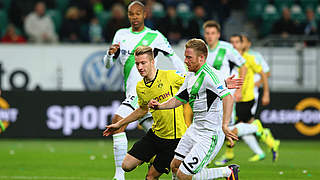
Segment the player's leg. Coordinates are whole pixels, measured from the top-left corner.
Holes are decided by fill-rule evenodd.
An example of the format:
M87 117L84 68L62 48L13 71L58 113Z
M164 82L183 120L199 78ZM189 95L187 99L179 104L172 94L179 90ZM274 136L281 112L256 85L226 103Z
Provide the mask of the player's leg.
M136 168L138 166L142 164L143 162L144 161L140 160L129 154L126 154L125 158L123 159L122 168L125 172L129 172Z
M150 180L155 179L157 179L164 173L168 174L170 171L170 164L172 160L174 157L174 152L178 144L180 139L166 139L160 138L155 135L154 134L155 144L156 148L158 151L155 158L153 163L148 172L146 179Z
M181 139L177 146L177 147L174 152L174 157L172 161L171 162L170 167L172 171L172 179L174 180L178 179L177 176L177 172L182 162L186 156L190 151L196 142L192 137L194 136L194 130L192 125L191 125Z
M122 163L125 156L127 152L128 141L127 140L126 134L124 131L126 127L126 126L120 129L113 134L113 148L115 164L116 169L115 174L113 179L116 180L124 180L125 178L124 174L125 174L122 168ZM115 123L123 119L120 115L117 114L116 113L112 119L112 123ZM122 108L125 109L127 108Z
M116 169L115 175L113 179L118 180L123 180L125 179L124 174L124 172L122 168L122 162L127 153L128 145L125 129L128 126L123 126L122 128L117 131L113 134L113 147L114 157ZM112 119L112 123L115 123L126 117L131 113L138 107L137 102L137 97L133 96L130 96L124 100L117 110L113 118Z
M233 170L228 167L229 166L217 168L205 168L208 163L215 157L220 150L223 144L225 138L224 133L221 131L217 134L210 137L206 135L197 137L198 141L193 147L183 161L178 170L177 175L179 179L195 180L206 179L214 179L224 177L228 178L233 174ZM238 170L235 173L237 174Z
M153 133L151 130L147 132L145 136L144 136L134 144L132 148L129 150L124 159L122 165L123 170L127 172L131 171L144 162L149 162L152 157L156 154L157 150L157 148L153 138Z
M260 147L256 139L252 134L257 134L262 133L262 129L254 123L251 122L254 120L254 117L251 110L252 110L252 106L254 105L254 99L253 101L237 103L237 108L236 106L238 118L241 122L242 123L238 123L235 127L237 131L237 135L242 138L249 147L255 154L254 156L249 159L249 161L256 161L261 160L265 158L265 154L264 153Z

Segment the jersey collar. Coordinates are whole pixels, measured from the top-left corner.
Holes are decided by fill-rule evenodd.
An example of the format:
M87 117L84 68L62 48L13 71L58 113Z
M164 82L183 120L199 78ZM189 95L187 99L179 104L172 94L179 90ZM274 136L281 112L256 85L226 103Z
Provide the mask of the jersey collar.
M132 27L130 27L130 32L134 34L141 34L142 33L147 29L145 25L144 28L142 31L138 32L136 32L132 31Z
M155 76L153 80L149 82L146 82L144 78L143 80L145 85L146 86L150 88L153 84L155 80L157 77L159 70L158 68Z
M215 48L211 49L209 49L209 52L212 52L216 51L216 50L220 43L220 40L219 40Z
M195 74L196 77L202 69L208 64L206 63L205 62Z

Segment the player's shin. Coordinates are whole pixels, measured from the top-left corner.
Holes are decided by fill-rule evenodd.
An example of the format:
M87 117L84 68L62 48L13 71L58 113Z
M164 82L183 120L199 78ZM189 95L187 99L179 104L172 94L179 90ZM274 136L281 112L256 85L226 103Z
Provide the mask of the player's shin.
M125 132L121 132L113 135L113 143L114 157L116 169L115 175L114 179L119 180L124 180L124 172L122 168L122 163L125 156L127 152L128 143L127 139L126 134Z

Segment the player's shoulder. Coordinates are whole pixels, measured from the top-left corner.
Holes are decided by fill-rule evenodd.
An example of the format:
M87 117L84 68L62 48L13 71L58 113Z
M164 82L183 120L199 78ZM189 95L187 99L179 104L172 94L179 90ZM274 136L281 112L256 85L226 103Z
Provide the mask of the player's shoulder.
M116 36L120 36L125 35L130 33L130 28L120 28L122 29L118 29L115 34Z
M231 44L228 42L220 40L219 42L219 46L222 48L230 49L234 49L233 48L232 44Z
M137 93L139 93L145 86L144 80L143 79L139 81L136 86Z

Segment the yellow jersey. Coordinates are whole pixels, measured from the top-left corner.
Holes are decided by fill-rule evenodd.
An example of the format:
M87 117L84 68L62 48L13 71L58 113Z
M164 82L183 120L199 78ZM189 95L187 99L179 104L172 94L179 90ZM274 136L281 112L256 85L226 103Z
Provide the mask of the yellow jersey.
M242 97L241 102L246 102L250 101L254 99L254 75L262 71L262 66L256 63L255 58L255 56L251 55L247 52L246 51L243 55L243 57L246 61L245 63L245 67L247 67L247 74L246 74L242 88Z
M184 75L178 73L174 70L157 70L154 80L148 83L145 83L144 79L138 82L136 89L138 100L139 106L143 107L147 106L150 100L154 99L161 103L166 101L175 95L178 91L180 87L183 83L185 78ZM183 109L183 105L173 109L165 110L157 110L149 109L152 114L154 122L153 121L152 129L155 134L156 135L161 138L168 139L172 139L181 138L185 132L187 128L186 124L184 120Z

